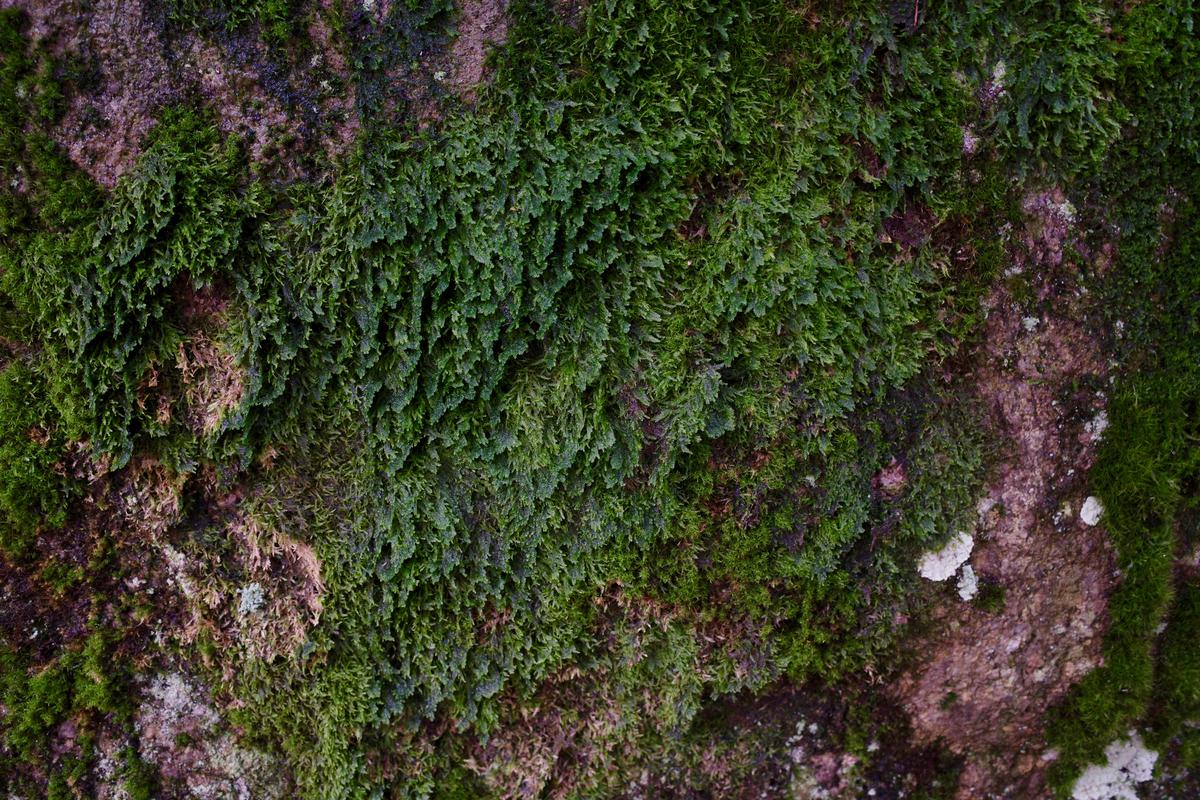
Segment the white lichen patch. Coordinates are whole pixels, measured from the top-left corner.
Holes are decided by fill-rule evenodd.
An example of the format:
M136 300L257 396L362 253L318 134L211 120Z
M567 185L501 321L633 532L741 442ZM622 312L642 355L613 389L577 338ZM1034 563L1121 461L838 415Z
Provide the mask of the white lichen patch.
M262 609L265 601L261 584L253 582L242 587L240 591L238 611L240 616L244 616L255 613Z
M1102 437L1104 432L1108 427L1109 423L1106 412L1101 410L1094 418L1085 424L1084 428L1085 432L1093 442L1099 441Z
M125 784L125 759L121 756L128 741L121 739L116 739L110 736L101 736L96 747L97 756L94 772L95 779L94 792L95 800L130 800L130 795ZM8 796L8 800L17 800L18 795L13 794Z
M960 566L964 564L970 556L974 543L973 536L964 532L959 532L939 550L928 552L922 556L919 565L919 572L922 577L932 581L944 581L954 575Z
M971 601L978 593L978 579L976 573L969 563L962 567L957 584L957 590L960 598L964 601Z
M1139 735L1134 731L1130 731L1129 739L1112 742L1105 750L1106 765L1089 765L1075 783L1072 790L1073 800L1137 800L1136 785L1151 779L1159 753L1146 748Z
M998 60L995 64L992 71L992 81L998 86L1003 86L1007 70L1005 62L1002 60Z
M167 563L172 580L177 584L184 597L189 599L193 597L196 591L194 585L188 576L188 564L186 556L168 544L162 544L160 549Z
M205 726L214 725L218 720L216 713L202 701L199 691L180 673L171 673L164 675L156 676L146 689L151 708L172 722L185 718L189 718Z
M1094 496L1090 496L1085 499L1080 512L1080 518L1087 526L1094 526L1098 523L1104 512L1104 508L1100 500Z
M1057 213L1065 220L1069 223L1074 223L1077 218L1077 211L1073 204L1067 199L1065 199L1056 206Z
M1022 318L1022 325L1025 331L1032 332L1037 328L1040 323L1040 319L1035 316L1027 316Z

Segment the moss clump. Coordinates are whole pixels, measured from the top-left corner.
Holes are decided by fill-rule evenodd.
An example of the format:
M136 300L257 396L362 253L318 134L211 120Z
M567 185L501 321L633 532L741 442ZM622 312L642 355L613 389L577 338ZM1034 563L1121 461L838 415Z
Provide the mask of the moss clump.
M1150 745L1161 750L1171 749L1178 762L1171 767L1193 769L1200 761L1200 732L1188 724L1200 714L1200 588L1194 579L1177 587L1174 604L1158 646L1156 669L1156 685L1150 713Z
M990 612L996 612L1000 610L1004 607L1006 592L1004 587L998 584L989 582L984 582L980 587L978 593L972 601L979 607Z
M1157 692L1168 697L1175 688L1188 693L1187 671L1200 663L1200 655L1177 644L1169 645L1172 656L1165 664L1156 665L1154 653L1157 629L1171 607L1179 519L1187 508L1196 503L1195 482L1200 469L1195 450L1189 443L1198 434L1196 410L1200 395L1199 375L1171 370L1135 378L1109 405L1109 436L1093 474L1097 492L1105 501L1104 523L1116 546L1122 579L1110 600L1110 628L1105 640L1105 664L1083 679L1054 719L1049 738L1063 753L1054 771L1064 791L1084 764L1099 760L1104 747L1144 719ZM1160 741L1165 741L1181 729L1164 720ZM1182 613L1186 614L1189 600L1183 600Z
M32 761L40 757L46 749L51 730L65 720L71 707L71 680L66 671L54 664L31 675L19 655L5 647L0 653L0 669L4 682L4 703L8 711L5 722L4 743L21 760Z
M706 702L787 678L837 680L880 665L896 640L893 621L913 604L913 557L970 520L987 449L967 401L932 378L979 325L981 295L1004 265L995 233L1009 214L1012 171L1064 178L1086 174L1105 158L1137 158L1117 135L1135 94L1166 61L1131 11L1124 44L1107 32L1113 15L1101 4L938 4L913 18L863 2L828 8L820 21L785 2L595 2L572 31L543 3L513 2L509 42L473 114L459 109L425 131L387 124L394 72L437 39L450 2L392 3L380 18L349 10L342 21L365 128L332 182L268 187L201 109L166 111L136 167L105 195L80 176L31 120L1 109L5 210L0 276L5 324L22 356L0 379L0 444L24 467L0 474L0 509L14 519L13 547L28 547L33 532L61 521L69 491L52 478L56 449L19 436L33 427L90 443L97 462L117 474L137 455L154 456L191 487L177 539L224 567L218 494L227 489L266 524L304 538L320 567L320 619L294 653L266 659L206 646L203 659L239 703L238 720L288 760L303 796L418 796L479 788L459 762L472 734L488 735L553 677L576 671L617 720L599 739L647 753L686 730ZM1145 627L1166 612L1173 513L1183 490L1156 485L1155 474L1188 475L1177 452L1192 392L1166 363L1143 386L1114 400L1112 437L1140 438L1139 450L1107 450L1098 476L1130 574L1114 606L1112 673L1132 690L1117 697L1091 679L1078 696L1088 742L1136 716L1151 696ZM120 637L116 630L55 655L42 688L15 676L16 753L31 757L44 728L67 713L121 715L127 687L104 679L103 659ZM16 108L56 107L46 69L9 14L0 89ZM200 334L238 384L208 425L190 424ZM256 19L275 38L296 34L285 22L291 2L204 3L231 27ZM636 768L637 754L579 784L603 793ZM883 492L874 478L892 463L904 465L904 485ZM973 124L986 142L965 161L963 128ZM131 760L132 793L150 792L147 774ZM75 577L50 565L41 575L63 587ZM1064 749L1066 765L1090 753L1087 742ZM1162 189L1162 176L1146 174L1139 186ZM708 630L728 637L724 648L709 647Z
M69 787L78 793L91 784L95 761L94 740L101 724L109 725L109 730L132 730L132 710L128 668L114 663L114 634L96 629L80 644L62 649L48 662L38 665L6 642L0 642L0 697L7 712L0 730L0 761L10 790L36 792L39 782L30 777L29 766L36 766L35 774L47 776L46 790L52 796L72 797ZM59 726L69 721L73 726L69 740L59 737Z
M0 371L0 549L13 559L29 555L38 529L58 527L64 523L71 490L68 483L55 468L63 449L63 439L55 428L53 417L47 413L45 389L38 377L24 363L14 362Z

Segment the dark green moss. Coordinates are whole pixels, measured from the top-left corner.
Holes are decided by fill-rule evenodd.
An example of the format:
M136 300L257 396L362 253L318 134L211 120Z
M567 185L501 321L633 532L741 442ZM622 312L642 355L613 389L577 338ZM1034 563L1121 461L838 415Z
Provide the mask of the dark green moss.
M4 703L9 712L5 720L4 741L22 760L35 761L45 754L51 730L65 720L71 707L71 678L57 663L27 674L21 659L5 651L3 667L5 683Z
M1000 610L1004 607L1006 594L1005 588L999 584L988 582L982 582L980 586L977 594L973 601L978 607L990 612L995 612Z
M85 581L85 570L83 566L70 564L58 560L54 560L42 567L41 578L57 595L61 596L72 589L80 586Z
M1200 744L1197 732L1187 724L1200 714L1200 587L1192 580L1178 587L1174 604L1158 646L1155 687L1149 719L1152 735L1149 740L1152 747L1165 751L1175 744L1179 758L1178 768L1194 768L1200 755Z
M135 748L130 747L125 750L124 756L125 762L122 769L123 781L123 788L131 800L151 800L155 797L158 787L157 772L142 760Z
M29 555L38 530L44 527L53 528L63 524L70 495L67 482L54 468L62 453L63 438L54 428L53 417L47 413L45 389L40 379L24 363L10 363L0 374L0 549L15 558Z

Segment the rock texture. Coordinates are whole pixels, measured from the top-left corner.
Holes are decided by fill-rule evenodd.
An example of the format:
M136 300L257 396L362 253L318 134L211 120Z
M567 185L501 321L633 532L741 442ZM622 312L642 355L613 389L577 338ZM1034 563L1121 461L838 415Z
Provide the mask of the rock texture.
M266 162L287 146L288 158L274 160L276 167L293 174L304 169L297 150L310 148L332 156L345 151L357 130L352 85L346 82L346 65L322 23L315 23L309 35L319 52L297 63L286 63L257 37L243 31L216 36L172 27L163 6L120 0L99 0L94 5L71 0L0 0L0 7L22 7L31 19L31 37L59 57L83 65L84 83L68 96L66 111L53 133L74 161L102 185L111 188L132 165L142 150L142 141L164 109L199 98L213 113L222 132L244 135L251 159Z
M1044 742L1044 713L1086 673L1100 664L1107 596L1115 580L1111 552L1102 528L1083 524L1075 515L1054 510L1081 507L1083 482L1096 450L1095 425L1085 424L1103 412L1105 363L1096 333L1086 326L1088 298L1081 272L1105 268L1108 251L1093 252L1087 265L1064 260L1064 245L1074 234L1073 211L1060 192L1052 190L1027 196L1025 230L1009 232L1012 263L1007 280L993 289L985 301L989 314L971 381L999 439L1001 459L978 506L977 549L970 560L980 582L1004 589L1003 608L991 611L953 598L934 612L933 634L912 646L922 656L893 685L895 696L908 712L919 741L940 741L965 760L957 796L963 800L987 796L1038 797L1045 794L1043 771L1054 757ZM1022 282L1034 293L1033 310L1013 294Z

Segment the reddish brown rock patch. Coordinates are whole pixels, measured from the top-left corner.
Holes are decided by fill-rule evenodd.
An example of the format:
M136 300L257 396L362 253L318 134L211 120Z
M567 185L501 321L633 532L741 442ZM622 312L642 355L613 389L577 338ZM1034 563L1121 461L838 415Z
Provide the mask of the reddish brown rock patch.
M457 35L450 45L451 75L446 79L463 100L473 103L478 86L486 79L486 60L489 50L505 41L508 29L507 0L461 0Z
M192 31L170 31L163 7L146 3L103 0L88 5L71 0L0 0L0 7L20 7L31 17L30 35L57 56L87 64L90 76L86 86L68 93L65 114L50 134L64 146L72 160L103 186L111 188L139 157L142 140L165 108L198 98L215 116L221 132L243 136L252 160L272 163L287 177L301 169L297 149L315 149L332 158L347 149L356 131L353 84L328 26L319 14L309 31L310 41L317 51L313 57L288 64L248 30L213 39ZM286 147L288 159L276 159Z
M1034 303L1023 305L1001 284L986 299L989 315L971 379L993 429L1001 437L1001 461L979 505L978 546L970 561L982 582L1004 588L1004 606L994 612L949 598L932 612L933 634L912 646L919 659L891 689L910 716L918 741L942 741L949 751L965 758L957 797L1009 796L1030 798L1045 795L1043 772L1053 754L1045 752L1044 715L1083 675L1100 664L1107 601L1114 579L1111 551L1103 531L1080 523L1077 515L1084 496L1083 478L1094 460L1096 440L1083 426L1105 403L1099 388L1106 369L1100 336L1088 324L1087 294L1080 287L1080 266L1064 261L1064 242L1070 238L1074 212L1059 191L1031 194L1023 205L1029 218L1012 251L1014 273L1029 270ZM1092 254L1093 266L1104 266L1107 253Z

